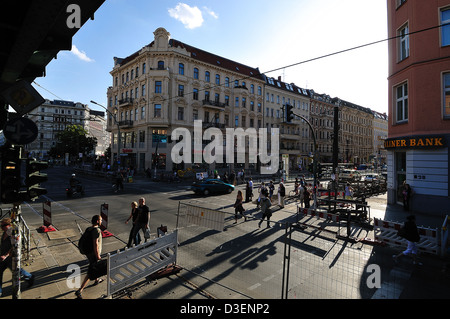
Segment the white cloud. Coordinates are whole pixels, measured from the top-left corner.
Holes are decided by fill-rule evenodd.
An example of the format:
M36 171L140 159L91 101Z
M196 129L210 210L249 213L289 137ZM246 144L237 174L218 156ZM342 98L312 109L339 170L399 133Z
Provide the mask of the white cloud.
M90 62L94 62L94 60L88 57L84 51L80 51L75 45L72 45L72 49L71 52L81 60L83 61Z
M175 8L170 8L168 11L170 16L183 23L187 29L194 29L200 27L204 23L203 15L201 11L198 7L191 7L188 5L183 3L179 3Z
M213 11L210 9L206 7L203 7L204 11L205 11L211 16L216 19L218 19L219 18L217 14Z

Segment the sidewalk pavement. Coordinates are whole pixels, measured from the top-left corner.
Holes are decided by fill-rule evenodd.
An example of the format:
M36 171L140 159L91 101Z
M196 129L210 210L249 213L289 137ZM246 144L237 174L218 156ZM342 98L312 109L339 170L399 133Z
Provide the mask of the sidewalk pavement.
M37 230L42 225L28 225L31 231L31 247L29 259L23 256L22 261L22 267L36 276L33 287L28 288L26 282L21 284L21 299L75 299L75 288L70 287L72 271L68 270L68 265L78 265L81 270L80 282L82 281L86 273L88 263L86 258L80 254L76 246L79 237L55 239L50 240L48 233L42 233ZM206 292L198 290L193 280L198 284L206 279L195 276L187 270L181 269L178 273L148 281L144 279L137 283L125 293L114 297L116 299L203 299L228 298L219 294L215 296L210 295ZM421 256L424 266L409 283L415 289L407 289L411 293L402 296L402 298L415 298L414 291L430 288L431 296L450 296L446 291L450 280L450 269L444 269L449 260L436 256L426 254ZM369 198L370 216L386 220L403 222L409 213L404 211L400 205L387 205L386 195ZM92 280L83 293L83 299L97 299L106 298L107 289L106 280L96 286L92 286ZM416 215L417 224L434 228L440 228L443 222L442 216ZM12 299L12 292L11 271L5 270L3 278L3 294L0 299ZM287 205L285 209L296 212L296 204ZM117 247L109 251L122 248L123 244L117 240Z

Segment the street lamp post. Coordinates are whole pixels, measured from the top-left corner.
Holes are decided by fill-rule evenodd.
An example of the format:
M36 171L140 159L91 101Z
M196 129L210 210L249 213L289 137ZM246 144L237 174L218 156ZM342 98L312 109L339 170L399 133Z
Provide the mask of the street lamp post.
M90 102L101 107L107 111L112 117L113 118L118 130L118 140L117 159L119 163L120 161L120 156L121 138L120 127L119 123L116 118L116 114L114 114L111 112L104 106L92 100Z
M313 184L314 200L314 206L316 210L317 208L317 193L316 189L317 181L317 155L318 157L317 150L317 145L314 130L311 124L304 116L297 114L293 112L294 115L299 117L307 123L310 128L313 139L314 146L313 161L313 180L314 186Z

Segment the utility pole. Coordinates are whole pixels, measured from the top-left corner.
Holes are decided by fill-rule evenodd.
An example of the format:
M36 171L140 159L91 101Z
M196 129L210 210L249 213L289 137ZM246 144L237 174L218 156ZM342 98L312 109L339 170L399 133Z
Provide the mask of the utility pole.
M333 165L332 170L334 177L334 179L332 183L334 191L334 197L335 201L337 199L338 185L338 170L339 140L339 108L338 106L334 106L334 117L333 138ZM334 210L336 210L336 201L334 205Z
M338 106L334 106L334 113L333 142L333 173L335 174L337 173L338 159L339 150L338 146L339 138L339 110Z
M12 233L10 237L12 244L11 256L12 260L12 286L13 290L12 297L14 299L21 299L21 286L20 288L21 280L20 276L21 260L21 245L20 222L21 205L15 202L11 211L12 229Z

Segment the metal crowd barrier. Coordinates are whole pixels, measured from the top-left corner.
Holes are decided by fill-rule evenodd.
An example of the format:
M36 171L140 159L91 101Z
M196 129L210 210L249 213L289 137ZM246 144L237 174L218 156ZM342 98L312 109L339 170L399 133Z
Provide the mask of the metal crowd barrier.
M172 264L176 264L177 252L178 231L176 229L174 232L157 238L150 241L116 253L107 255L107 295L109 299L114 294L124 289L133 284L137 281L150 275Z

